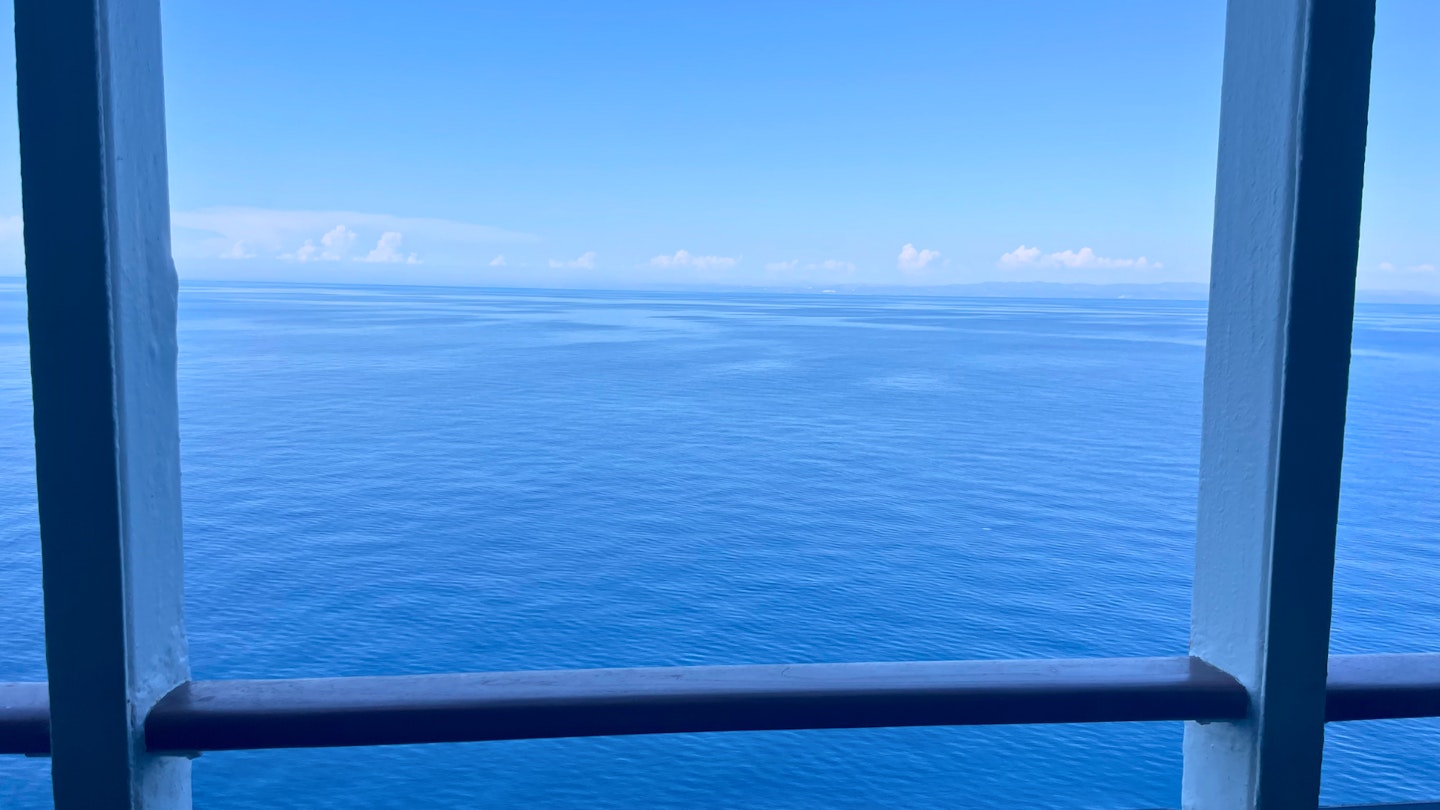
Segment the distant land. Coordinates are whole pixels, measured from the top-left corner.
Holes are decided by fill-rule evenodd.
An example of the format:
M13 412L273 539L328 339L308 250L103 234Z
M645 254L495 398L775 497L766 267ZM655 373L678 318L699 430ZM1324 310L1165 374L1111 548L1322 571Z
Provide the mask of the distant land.
M848 284L781 287L698 285L648 288L679 291L700 289L716 292L764 292L805 294L886 295L939 297L1012 298L1203 301L1208 299L1208 284L1193 282L1170 282L1139 284L1099 284L1040 282L982 282L978 283L925 286ZM1399 290L1357 290L1359 303L1388 303L1440 305L1440 294Z
M1177 300L1207 300L1209 285L1201 283L1172 282L1143 284L1098 284L1039 282L981 282L977 283L929 286L845 285L809 288L809 292L833 292L837 293L963 297L1051 298Z

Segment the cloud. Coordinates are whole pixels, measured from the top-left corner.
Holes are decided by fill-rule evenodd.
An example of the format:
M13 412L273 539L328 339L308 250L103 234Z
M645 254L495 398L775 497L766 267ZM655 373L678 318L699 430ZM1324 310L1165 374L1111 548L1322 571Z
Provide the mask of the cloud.
M245 259L254 258L255 254L249 249L244 241L236 241L230 248L219 256L223 259Z
M852 272L856 269L856 265L848 261L831 259L815 262L809 262L802 264L800 260L796 260L772 262L765 264L765 270L773 272L787 272L800 268L806 270L819 270L847 272Z
M376 263L396 263L417 264L422 263L416 253L403 254L400 249L403 242L403 234L397 231L387 231L381 235L374 249L369 252L361 261Z
M307 239L301 247L290 253L281 254L278 258L285 260L290 260L304 262L314 260L317 256L319 250L312 240Z
M907 272L916 272L924 270L929 264L941 256L939 251L926 249L918 251L913 244L906 243L902 248L897 258L897 268Z
M536 236L489 226L451 220L348 211L281 210L244 207L218 207L187 211L175 211L171 213L173 250L178 259L250 258L263 259L285 258L294 261L338 260L346 257L358 239L378 239L388 232L402 233L428 255L451 255L458 263L478 245L536 241ZM237 255L236 243L244 243Z
M551 259L549 263L550 268L563 269L594 269L595 265L595 261L597 254L593 251L585 253L573 260L566 261Z
M737 263L738 259L730 257L714 256L696 256L683 249L677 251L673 256L661 255L652 258L649 263L650 267L663 268L693 267L699 270L720 269L726 269L732 267Z
M1158 262L1152 262L1143 256L1134 259L1124 258L1113 258L1098 256L1090 247L1083 247L1079 251L1069 250L1045 254L1037 247L1029 247L1022 245L1012 251L1002 254L997 263L999 266L1011 269L1030 267L1085 269L1114 269L1118 268L1141 269L1159 269L1164 266Z
M497 255L488 263L490 267L504 267L508 265L504 254Z
M306 239L302 245L293 252L282 254L277 258L301 262L320 261L335 262L347 259L352 248L358 237L356 233L343 224L326 231L321 237L319 246L311 239ZM405 254L400 251L404 236L400 231L386 231L381 234L374 248L362 257L356 257L350 260L371 263L398 263L417 264L422 263L416 253ZM220 258L253 258L255 254L246 250L244 241L238 241Z
M1377 269L1383 272L1394 272L1398 271L1416 273L1433 273L1437 271L1437 266L1430 263L1411 265L1400 268L1390 262L1381 262Z
M321 238L323 249L321 257L326 260L339 260L345 258L357 237L355 233L343 225L339 225L324 234Z
M1003 266L1014 267L1034 263L1040 257L1041 251L1038 247L1029 247L1022 245L1016 249L1001 256L999 262Z

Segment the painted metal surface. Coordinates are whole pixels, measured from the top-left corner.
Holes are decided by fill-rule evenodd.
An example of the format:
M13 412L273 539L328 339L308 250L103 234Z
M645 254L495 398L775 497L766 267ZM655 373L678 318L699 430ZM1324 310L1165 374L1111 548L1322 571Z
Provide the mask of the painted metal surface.
M1235 717L1245 709L1244 691L1228 676L1203 663L1183 658L827 664L558 671L300 680L196 682L179 688L155 707L147 723L147 739L154 750L198 750L365 745L713 731L1162 720Z
M1335 534L1343 441L1375 7L1373 0L1231 0L1228 7L1206 366L1191 653L1233 674L1249 688L1254 705L1246 721L1186 726L1183 801L1187 810L1317 807L1320 780Z
M50 725L47 683L0 683L0 754L47 755L50 750Z
M1440 716L1440 654L1407 654L1403 655L1370 655L1336 656L1330 659L1326 701L1326 722L1431 717Z
M537 737L815 727L1081 722L1227 717L1244 710L1246 699L1237 682L1205 664L1175 658L1060 661L940 662L590 670L297 680L196 682L180 688L155 707L148 724L151 747L157 750L381 744ZM0 684L0 753L45 754L48 750L45 684Z
M171 263L158 0L16 0L15 11L20 145L37 473L44 587L52 770L56 808L177 808L190 806L188 760L149 755L143 745L143 720L153 703L189 676L183 627L175 320L177 280Z
M828 664L556 671L268 681L202 681L180 687L154 707L146 726L154 750L202 750L423 743L544 737L808 728L1185 720L1241 718L1249 702L1242 686L1213 667L1182 658ZM1336 656L1329 661L1328 722L1440 716L1440 653ZM48 752L48 717L45 684L0 684L0 753L41 754Z
M1325 808L1325 810L1440 810L1440 803L1434 802L1409 802L1405 803L1395 803L1337 806Z

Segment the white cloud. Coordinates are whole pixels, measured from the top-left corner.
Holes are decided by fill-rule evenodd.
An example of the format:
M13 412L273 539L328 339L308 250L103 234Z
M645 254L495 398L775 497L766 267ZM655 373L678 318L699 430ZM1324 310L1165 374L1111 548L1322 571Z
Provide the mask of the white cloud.
M236 241L230 249L220 255L221 259L245 259L254 258L255 254L249 249L244 241Z
M494 257L489 263L489 267L503 267L507 266L507 261L504 255L501 254Z
M1000 258L999 263L1004 266L1013 267L1033 263L1040 257L1041 251L1038 247L1029 247L1022 245L1013 251L1003 254Z
M941 256L939 251L926 249L922 250L917 250L914 245L906 243L902 248L897 258L897 265L899 269L908 272L916 272L924 270L929 264Z
M1377 270L1382 272L1389 273L1399 272L1404 273L1433 273L1437 271L1437 265L1430 263L1425 263L1405 266L1401 267L1389 262L1380 262L1377 266Z
M305 262L316 259L320 249L315 245L313 240L306 239L301 247L290 253L281 254L278 258L286 260Z
M338 225L324 234L320 239L323 247L321 258L325 260L336 261L346 258L358 235L343 225Z
M320 261L335 262L347 259L352 248L358 237L354 231L342 224L327 231L321 236L319 245L312 239L306 239L302 245L293 252L282 254L277 258L300 262ZM362 257L356 257L350 260L371 263L400 263L417 264L421 263L418 255L412 252L407 255L400 250L404 236L398 231L384 231L378 239L375 248ZM221 254L221 258L253 258L255 254L247 250L243 241L237 241L228 252Z
M375 239L390 231L404 234L428 254L451 255L457 263L477 245L535 241L535 236L494 227L451 220L344 211L279 210L243 207L221 207L187 211L171 212L174 254L180 259L240 258L232 255L237 242L245 244L241 252L259 259L285 258L295 261L337 260L346 256L358 239ZM5 229L0 220L0 233Z
M400 248L403 242L403 234L397 231L387 231L381 235L374 249L369 252L361 261L376 263L398 263L417 264L421 263L417 254L412 252L407 255L401 252Z
M765 270L773 272L786 272L795 270L799 268L806 270L823 270L835 272L852 272L857 268L852 262L834 259L828 259L823 261L802 263L798 260L772 262L765 264Z
M1129 268L1144 269L1161 267L1158 263L1149 262L1144 256L1133 259L1103 257L1096 255L1091 248L1085 247L1079 251L1067 250L1049 255L1045 258L1065 267L1076 268Z
M1440 295L1440 263L1434 260L1417 262L1413 260L1409 262L1382 261L1366 264L1358 269L1358 287L1362 290L1382 290L1394 292L1419 292L1431 296Z
M313 261L339 261L347 256L357 237L356 233L341 223L326 231L320 238L320 245L316 246L313 239L306 239L302 245L293 252L281 255L280 258L302 262ZM243 240L238 240L227 253L220 255L224 258L249 258L254 256L235 255L235 251L243 244Z
M663 255L652 258L649 263L651 267L664 268L693 267L700 270L719 269L726 269L734 266L738 260L732 257L712 256L696 256L683 249L677 251L673 256Z
M595 261L597 254L593 251L585 253L573 260L566 261L551 259L549 263L550 268L563 269L593 269L595 266Z
M1069 250L1045 254L1037 247L1029 247L1022 245L1013 251L1003 254L997 262L999 266L1012 269L1026 267L1066 268L1077 269L1114 269L1118 268L1139 269L1158 269L1164 266L1158 262L1152 262L1143 256L1134 259L1124 258L1110 258L1097 255L1090 247L1083 247L1079 251Z

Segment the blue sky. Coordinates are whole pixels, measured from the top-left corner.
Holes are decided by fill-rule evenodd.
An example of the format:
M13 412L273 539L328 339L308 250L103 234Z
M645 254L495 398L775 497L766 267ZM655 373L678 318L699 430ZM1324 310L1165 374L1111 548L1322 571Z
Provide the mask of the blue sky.
M1089 282L1203 281L1207 276L1223 30L1224 1L847 2L441 2L164 0L174 251L183 277L498 284L533 286L944 284L995 280ZM1440 48L1440 4L1431 0L1380 0L1361 286L1440 291ZM0 272L18 272L20 214L12 74L0 104Z

